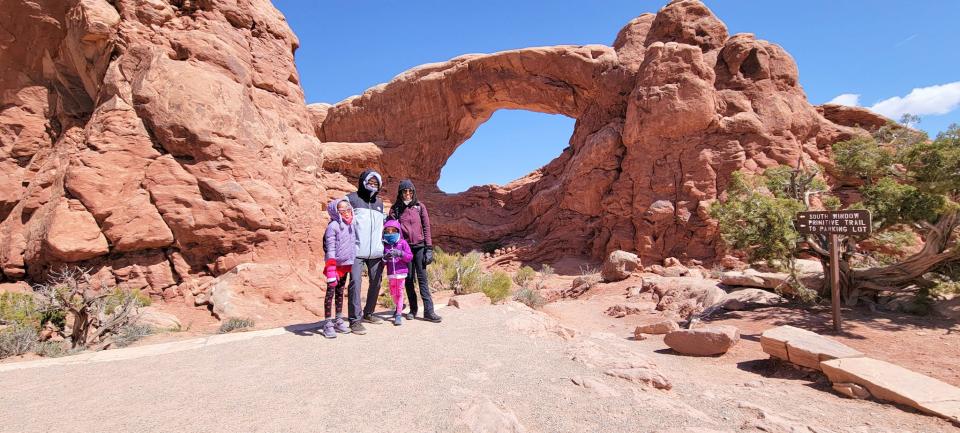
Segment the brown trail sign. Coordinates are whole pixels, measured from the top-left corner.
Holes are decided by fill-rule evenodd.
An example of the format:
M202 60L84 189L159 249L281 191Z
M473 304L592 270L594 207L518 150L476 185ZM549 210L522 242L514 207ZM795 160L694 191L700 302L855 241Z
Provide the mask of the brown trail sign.
M830 274L834 330L841 331L839 276L839 270L840 244L838 235L864 236L871 234L871 216L868 210L846 210L842 211L814 211L798 212L795 227L799 233L806 235L828 235L830 247Z

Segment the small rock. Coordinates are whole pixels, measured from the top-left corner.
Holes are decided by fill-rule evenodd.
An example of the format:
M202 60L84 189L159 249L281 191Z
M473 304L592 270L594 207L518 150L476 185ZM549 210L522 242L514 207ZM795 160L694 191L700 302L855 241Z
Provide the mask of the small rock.
M836 383L832 384L833 389L844 396L857 399L866 399L871 396L870 392L864 387L855 383L846 382L844 383Z
M672 388L672 383L660 373L650 368L637 367L633 368L616 368L605 371L605 374L643 385L651 386L658 389L668 390Z
M634 340L639 341L643 341L647 339L648 338L647 335L641 332L635 332L634 335Z
M145 307L140 309L138 314L135 319L135 323L142 325L149 326L156 329L181 329L181 323L175 315L160 311L153 307Z
M491 300L483 292L474 293L463 295L459 295L451 297L448 302L448 306L452 306L459 309L472 308L483 306L491 304Z
M669 320L662 320L657 322L641 325L635 328L635 334L651 334L660 335L669 333L680 329L679 325L675 321Z
M10 283L0 283L0 294L9 292L12 293L32 293L33 291L30 285L23 281L17 281Z
M617 318L622 318L628 315L633 315L641 313L643 310L639 308L625 305L621 304L617 304L608 308L605 312L606 315Z
M733 326L725 325L716 325L693 329L683 329L671 332L666 335L664 341L670 348L679 353L689 355L706 356L717 355L725 353L739 341L739 330Z
M601 278L605 281L609 282L620 281L630 277L635 270L641 266L640 258L635 254L620 250L615 250L609 254L602 266L601 273Z
M787 302L786 299L779 295L760 289L748 288L734 291L724 296L718 303L720 307L730 311L737 311L755 307L772 306Z

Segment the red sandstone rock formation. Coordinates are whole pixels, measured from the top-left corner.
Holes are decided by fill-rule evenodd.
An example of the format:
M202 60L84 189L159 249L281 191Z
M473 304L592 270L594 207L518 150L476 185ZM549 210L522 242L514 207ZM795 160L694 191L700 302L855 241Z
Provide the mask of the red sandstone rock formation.
M657 14L645 14L631 21L618 34L613 46L567 46L525 49L485 55L470 55L413 69L384 84L322 110L322 117L314 117L321 141L376 143L382 153L365 150L372 158L364 163L355 158L361 150L350 150L350 158L333 156L346 146L340 144L325 155L331 160L351 159L350 174L366 164L380 168L392 182L407 176L419 181L437 212L435 233L442 244L472 247L493 240L532 244L526 257L540 260L578 253L598 258L615 249L639 252L645 261L672 257L707 260L717 254L717 232L707 212L736 169L759 170L781 164L828 163L829 144L862 131L854 127L876 127L886 120L865 110L827 106L820 111L809 104L798 82L795 62L781 47L745 34L728 36L726 28L699 0L673 1ZM453 196L439 192L435 185L445 161L496 109L519 109L567 115L578 120L568 149L542 169L503 187L481 186ZM411 163L400 165L397 156L404 154Z
M273 302L301 301L316 288L310 274L320 257L325 215L321 202L353 189L355 173L371 165L385 173L389 187L405 176L417 181L433 211L439 245L469 248L490 241L533 246L524 251L527 259L551 259L569 255L600 257L615 249L635 251L646 260L667 257L706 259L716 255L716 230L706 213L734 170L828 161L828 144L885 121L864 110L810 106L797 82L797 66L782 48L748 34L728 35L725 27L700 1L673 1L657 14L640 15L620 31L612 47L595 45L533 48L483 55L469 55L413 69L340 104L305 104L293 58L298 42L283 18L266 0L0 0L0 268L5 279L42 278L51 267L72 264L87 266L108 282L147 287L152 295L201 302L230 297L231 284ZM446 159L497 109L522 109L566 115L578 119L568 149L543 168L504 187L482 186L454 196L440 192L435 185ZM281 293L264 294L269 276L212 280L247 262L262 263L243 272L278 273L274 281L290 281Z

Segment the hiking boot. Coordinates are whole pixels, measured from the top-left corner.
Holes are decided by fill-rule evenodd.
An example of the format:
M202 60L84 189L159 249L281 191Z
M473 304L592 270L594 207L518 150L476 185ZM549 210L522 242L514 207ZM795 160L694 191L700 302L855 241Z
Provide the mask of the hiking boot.
M402 314L403 318L404 318L408 320L413 320L415 319L416 313L404 313Z
M380 324L383 320L375 315L373 314L365 314L363 318L363 322L374 324Z
M358 321L350 324L350 329L352 334L362 335L366 334L366 330L365 328L360 321Z
M400 326L402 323L402 315L400 314L396 314L393 322L394 326Z
M443 320L440 316L435 313L431 312L424 315L424 320L426 320L435 323L439 323Z
M334 330L338 333L350 333L351 331L350 327L347 324L342 318L338 317L334 323Z
M326 320L323 325L322 332L323 336L329 339L336 338L336 333L334 328L334 324L332 320Z

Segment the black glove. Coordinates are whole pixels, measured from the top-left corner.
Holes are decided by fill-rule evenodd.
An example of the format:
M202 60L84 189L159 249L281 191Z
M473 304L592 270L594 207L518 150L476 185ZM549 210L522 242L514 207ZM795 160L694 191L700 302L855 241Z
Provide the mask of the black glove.
M427 247L425 252L424 253L424 263L428 265L433 263L434 261L434 255L433 248L431 247Z

